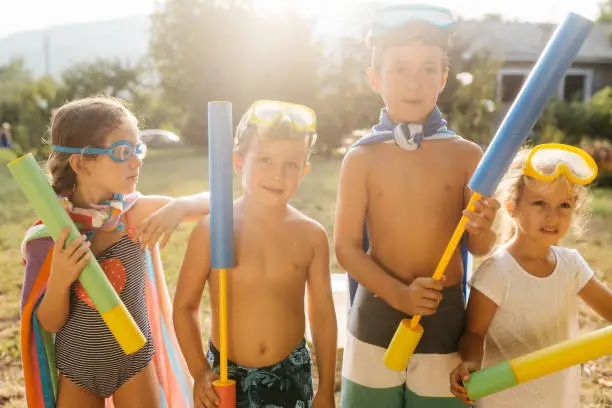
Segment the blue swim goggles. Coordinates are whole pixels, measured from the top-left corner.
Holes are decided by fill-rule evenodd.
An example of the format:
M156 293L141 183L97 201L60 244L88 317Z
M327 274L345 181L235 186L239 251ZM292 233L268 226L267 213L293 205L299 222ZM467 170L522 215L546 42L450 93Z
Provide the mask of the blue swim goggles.
M452 11L446 8L423 4L397 4L379 8L374 14L371 24L371 36L374 38L383 35L390 30L393 30L412 22L418 22L427 24L444 32L450 34L455 30L457 23L457 17Z
M400 4L381 8L375 12L370 24L370 29L368 35L368 41L373 46L380 42L385 43L389 41L393 42L398 33L402 37L410 37L415 36L424 38L433 45L438 45L443 49L448 48L448 41L453 34L457 24L457 19L454 13L449 9L423 4Z
M134 147L129 141L119 141L114 143L108 148L96 148L92 147L76 148L54 145L52 146L52 150L63 153L80 154L109 155L113 161L121 163L127 161L134 156L136 156L142 160L146 155L147 149L145 144L139 143Z

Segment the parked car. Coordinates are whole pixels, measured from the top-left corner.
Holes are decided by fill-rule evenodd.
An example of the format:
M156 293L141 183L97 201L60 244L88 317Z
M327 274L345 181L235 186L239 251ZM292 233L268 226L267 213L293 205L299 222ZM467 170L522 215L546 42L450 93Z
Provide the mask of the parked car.
M142 141L146 144L148 148L158 149L159 148L168 148L177 147L181 146L181 138L174 133L166 130L160 129L149 129L141 131L141 135Z

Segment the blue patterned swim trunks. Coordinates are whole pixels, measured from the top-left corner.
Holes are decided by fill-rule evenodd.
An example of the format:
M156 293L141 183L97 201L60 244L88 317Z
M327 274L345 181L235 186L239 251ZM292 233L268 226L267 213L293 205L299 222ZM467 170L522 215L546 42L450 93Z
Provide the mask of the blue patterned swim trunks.
M298 347L294 350L283 360L271 366L254 368L240 366L228 359L228 377L236 381L236 408L311 408L313 402L312 363L310 354L306 346L306 341L302 340ZM210 365L217 374L219 373L220 357L219 351L215 348L210 340L207 358Z

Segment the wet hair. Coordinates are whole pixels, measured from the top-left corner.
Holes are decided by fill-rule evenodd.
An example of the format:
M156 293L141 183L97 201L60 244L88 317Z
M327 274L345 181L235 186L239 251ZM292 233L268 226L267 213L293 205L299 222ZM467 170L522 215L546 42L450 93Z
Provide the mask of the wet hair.
M115 98L105 97L92 97L72 101L65 104L53 112L49 128L50 132L49 140L52 145L56 145L75 148L96 147L104 147L105 138L111 132L125 125L130 122L137 123L136 118L123 101ZM71 166L69 160L71 154L52 151L47 163L53 189L58 195L74 190L76 183L76 175ZM84 154L83 158L92 159L97 156Z

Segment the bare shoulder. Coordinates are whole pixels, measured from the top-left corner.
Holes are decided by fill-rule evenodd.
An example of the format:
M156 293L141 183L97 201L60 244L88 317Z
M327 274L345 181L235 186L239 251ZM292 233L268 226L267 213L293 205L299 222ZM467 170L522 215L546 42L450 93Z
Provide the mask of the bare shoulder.
M307 216L293 207L289 206L289 221L292 225L299 229L300 233L307 237L309 242L314 246L319 246L323 241L327 246L328 242L328 235L324 226L315 220Z
M461 153L460 158L471 161L475 159L479 161L483 154L482 148L476 143L466 139L461 138L456 141L453 145L457 153Z
M349 149L347 153L344 156L342 162L342 168L345 172L348 169L364 169L368 166L371 161L371 158L374 153L373 150L373 145L364 145Z
M210 231L210 227L211 223L210 216L208 213L207 215L203 217L196 223L195 224L193 230L196 231L206 231L206 232Z
M192 230L190 241L206 242L210 242L210 219L209 215L206 215L195 224Z
M477 143L462 138L450 141L447 145L448 149L445 153L448 157L452 157L456 164L465 172L468 177L474 172L483 155L483 150Z
M303 247L309 258L311 266L320 264L315 260L324 260L327 265L329 262L329 238L326 230L324 226L315 220L293 209L294 215L299 226L298 230L303 238L304 245Z

